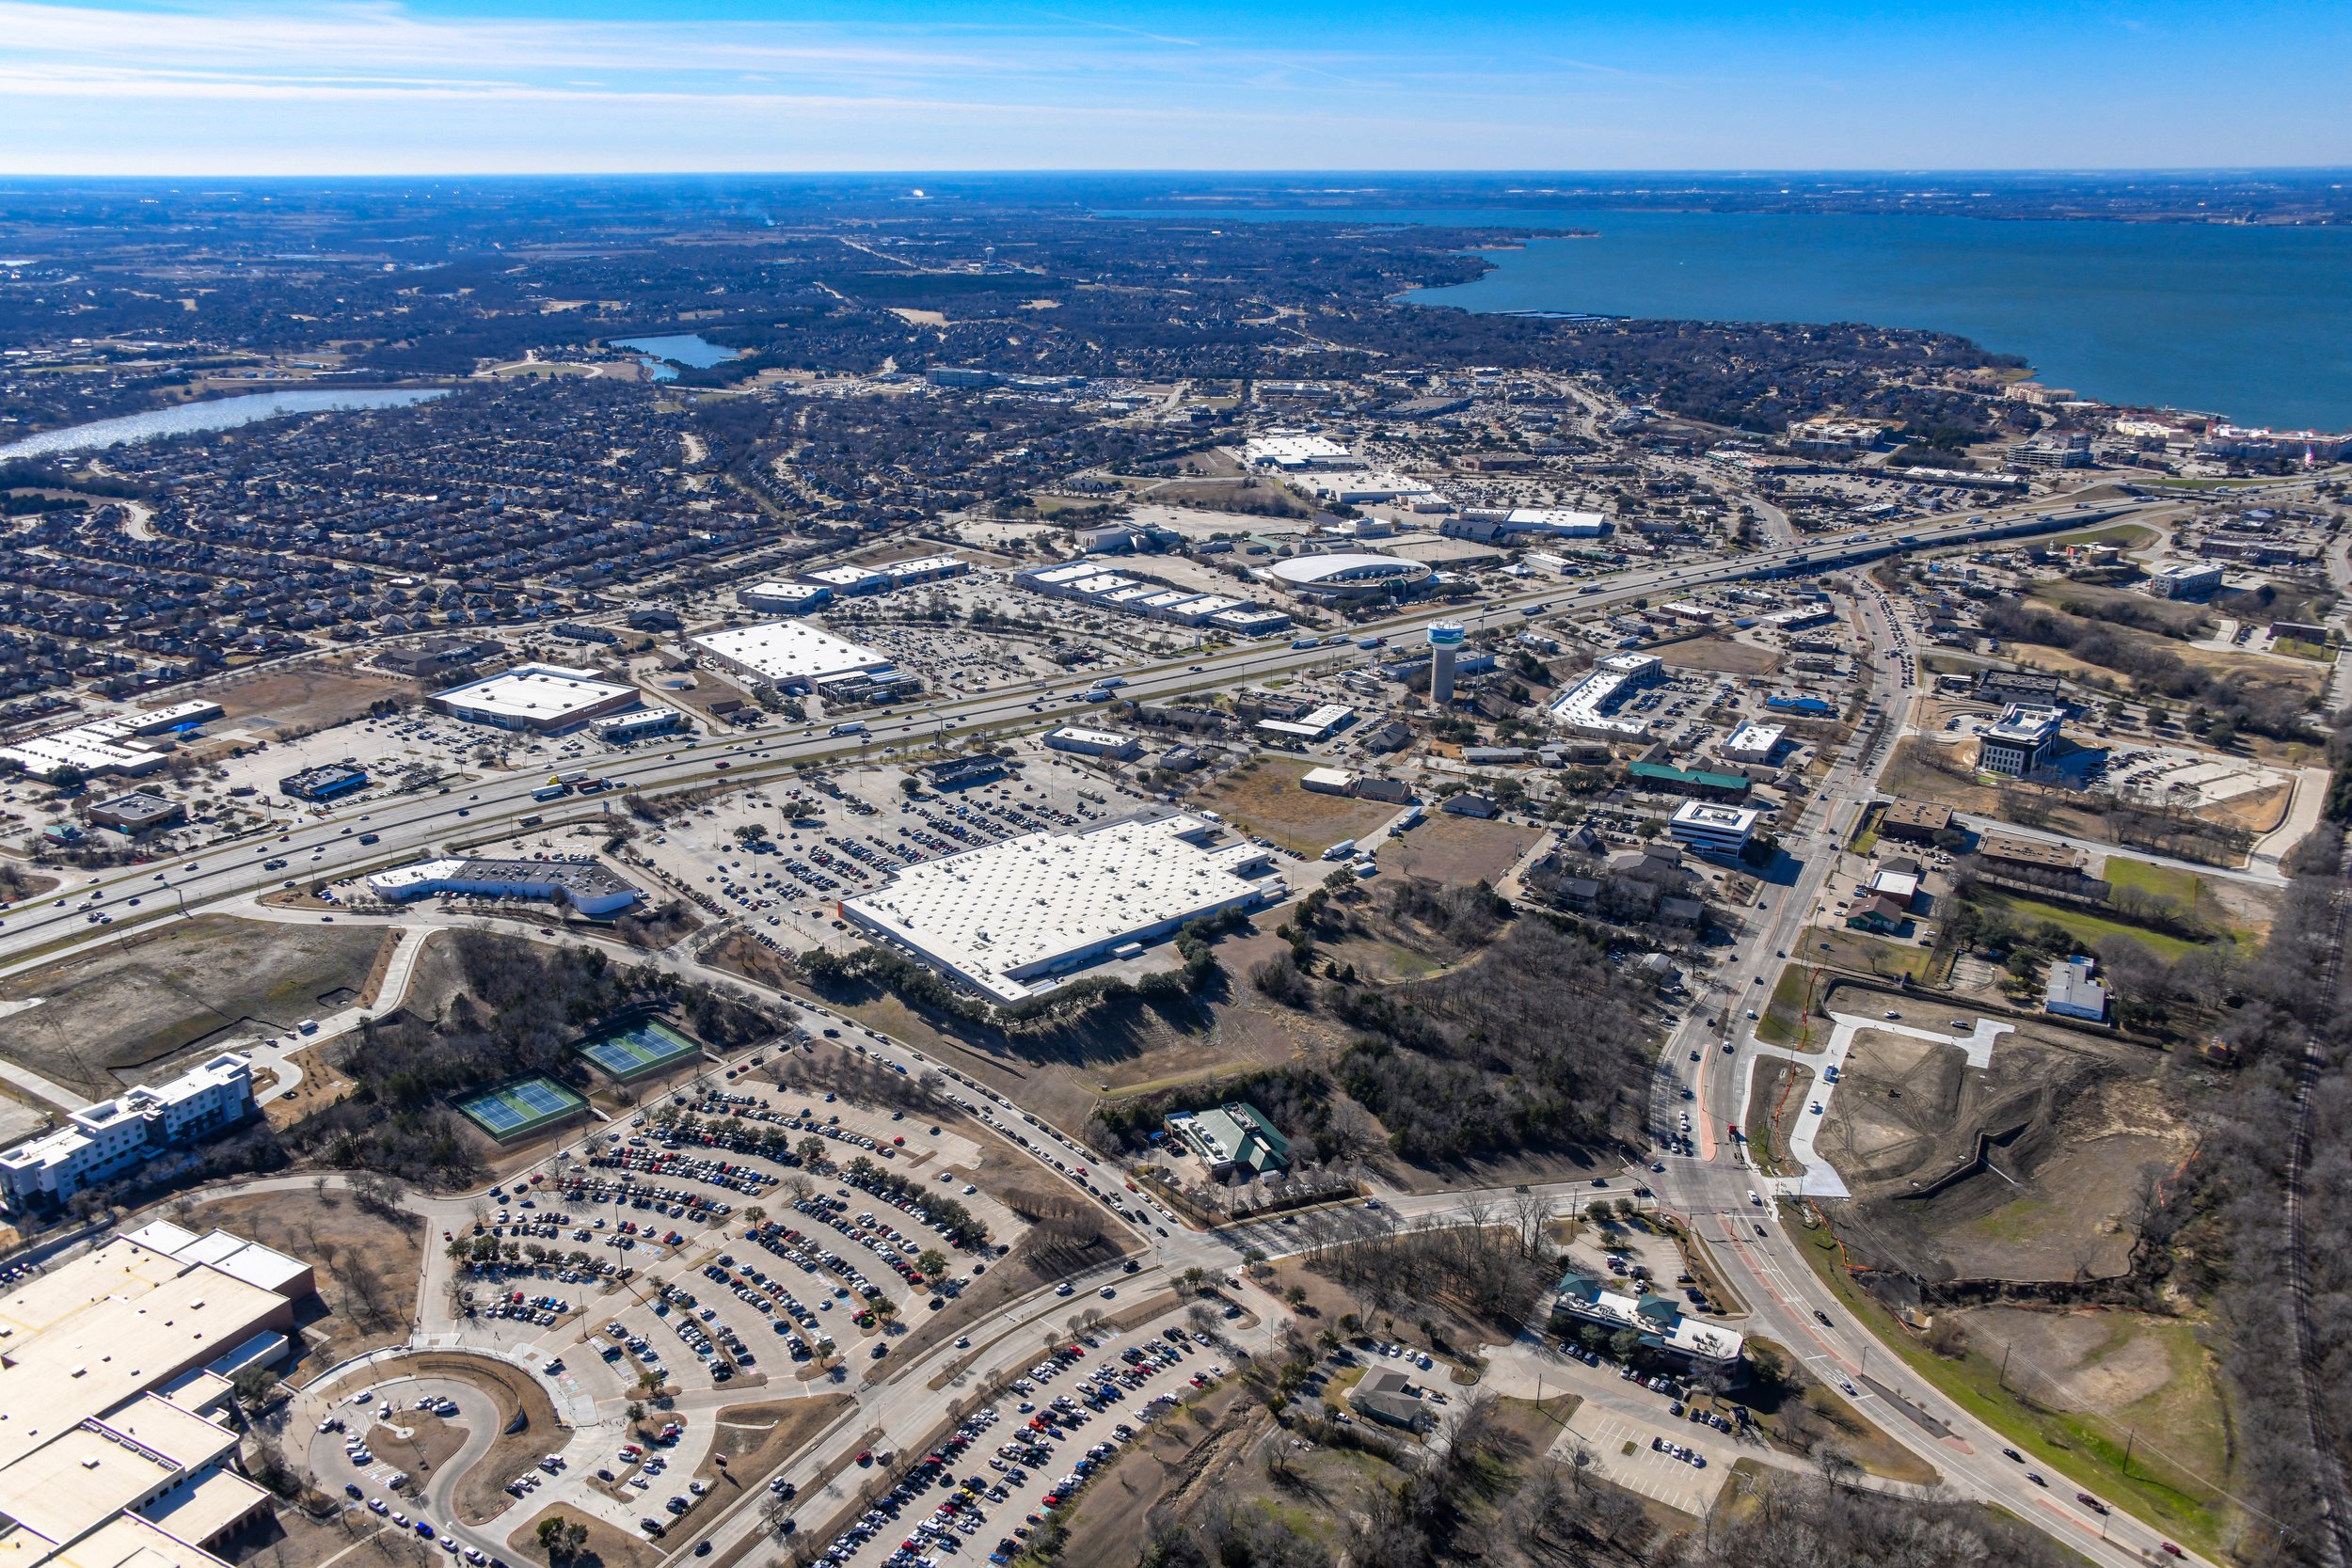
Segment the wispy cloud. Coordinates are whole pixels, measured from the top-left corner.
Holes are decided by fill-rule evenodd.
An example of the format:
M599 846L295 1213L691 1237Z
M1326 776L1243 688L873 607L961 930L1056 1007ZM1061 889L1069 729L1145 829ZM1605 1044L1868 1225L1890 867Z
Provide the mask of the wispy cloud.
M787 0L771 16L680 14L693 0L583 1L583 14L469 12L458 0L429 11L382 0L0 0L0 172L261 172L982 167L1825 166L1870 162L1948 167L2048 161L2055 147L2078 163L2339 162L2352 157L2344 97L2313 77L2326 52L2303 49L2233 76L2214 64L2230 45L2174 50L2196 90L2166 91L2165 60L2116 61L2115 83L2067 67L2061 92L2036 78L2071 55L2054 33L2026 46L1956 22L1953 0L1929 0L1864 34L1818 14L1794 21L1706 4L1597 8L1486 0L1478 10L1362 8L1337 22L1285 5L1222 10L1215 25L1113 10L1098 0L946 7L865 0L865 10L820 19Z

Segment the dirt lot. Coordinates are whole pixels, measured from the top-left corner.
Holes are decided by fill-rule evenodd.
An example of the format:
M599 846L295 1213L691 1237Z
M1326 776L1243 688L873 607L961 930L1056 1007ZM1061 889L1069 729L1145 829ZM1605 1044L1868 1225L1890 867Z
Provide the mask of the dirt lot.
M338 1513L331 1521L316 1522L296 1509L277 1510L265 1523L251 1526L211 1546L214 1552L229 1562L259 1568L314 1568L339 1557L344 1568L437 1568L440 1555L413 1534L366 1513Z
M1408 832L1393 839L1380 853L1384 870L1452 884L1497 880L1540 835L1538 830L1499 821L1487 821L1438 813Z
M583 1549L568 1561L571 1568L656 1568L667 1554L666 1548L656 1543L642 1540L563 1504L556 1504L534 1515L508 1537L508 1548L523 1561L545 1564L548 1558L536 1540L536 1532L542 1520L558 1518L583 1527L588 1532Z
M253 922L209 914L132 937L90 956L52 965L0 982L0 1001L43 998L41 1006L12 1014L7 1033L8 1056L29 1069L102 1099L217 1036L281 1034L307 1018L349 1004L364 982L382 937L378 930Z
M1711 635L1661 645L1655 650L1663 663L1676 668L1697 669L1743 675L1769 673L1779 668L1779 656L1772 651Z
M1245 832L1269 839L1296 854L1318 856L1332 844L1360 836L1391 818L1403 808L1391 804L1305 791L1297 783L1313 764L1303 759L1261 756L1194 798L1193 804L1212 808Z
M426 689L418 682L353 673L347 668L327 663L291 668L276 667L233 679L213 692L230 721L267 718L278 735L319 729L363 715L372 705L387 699L411 700L422 697Z
M2151 1467L2164 1474L2164 1455L2208 1477L2229 1480L2233 1466L2225 1394L2192 1321L2094 1308L2045 1310L1989 1307L1957 1314L1975 1350L2006 1365L2010 1386L2037 1402L2068 1413L2095 1417L2141 1433L2152 1442Z
M303 1323L304 1357L299 1365L313 1372L355 1354L405 1341L411 1326L425 1237L425 1221L413 1217L396 1223L363 1210L346 1196L306 1189L227 1196L169 1213L174 1222L200 1230L216 1227L312 1262L325 1316Z
M2157 1075L2161 1058L2145 1050L2037 1024L1999 1037L1989 1069L1970 1069L1959 1049L1871 1030L1858 1035L1818 1144L1853 1190L1856 1201L1836 1218L1839 1231L1858 1254L1935 1277L2070 1280L2118 1275L2127 1268L2135 1214L2154 1181L2177 1167L2194 1143L2180 1105Z
M1157 1420L1086 1489L1069 1521L1070 1536L1061 1560L1070 1568L1128 1568L1138 1560L1150 1535L1152 1515L1163 1508L1215 1492L1217 1476L1249 1450L1267 1418L1248 1400L1240 1379L1228 1379L1206 1396Z
M1037 1113L1066 1126L1082 1125L1101 1094L1130 1093L1250 1067L1282 1064L1327 1034L1314 1017L1265 1006L1246 980L1249 968L1283 946L1268 933L1222 938L1215 946L1231 977L1230 994L1208 1006L1164 1010L1138 1004L1089 1013L1079 1025L1009 1036L982 1029L947 1028L889 995L827 996L825 1001L859 1022L934 1053Z
M794 1400L723 1407L716 1415L717 1433L711 1453L725 1456L732 1480L760 1481L788 1460L853 1402L847 1395L823 1394ZM707 1481L717 1481L722 1468L707 1459L696 1474Z
M371 1450L385 1456L413 1474L421 1474L446 1464L462 1447L467 1435L463 1429L436 1415L413 1410L397 1413L397 1425L410 1433L404 1438L392 1426L378 1422L365 1433Z

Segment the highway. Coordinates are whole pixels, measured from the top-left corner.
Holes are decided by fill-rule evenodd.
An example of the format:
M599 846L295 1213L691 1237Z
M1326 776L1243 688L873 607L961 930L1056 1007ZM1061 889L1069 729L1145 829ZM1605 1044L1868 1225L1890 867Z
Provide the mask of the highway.
M1703 998L1671 1043L1664 1063L1695 1096L1694 1156L1670 1158L1648 1179L1667 1206L1689 1216L1754 1314L1739 1326L1786 1344L1827 1381L1850 1383L1860 1409L1933 1465L1958 1494L2007 1507L2097 1562L2119 1565L2161 1560L2156 1533L2120 1513L2103 1518L2073 1503L2074 1486L2056 1476L2040 1488L2001 1453L2001 1439L1908 1372L1815 1279L1775 1212L1747 1202L1756 1180L1729 1132L1748 1059L1724 1050L1711 1017L1760 1006L1807 917L1843 836L1870 791L1915 690L1916 671L1899 630L1866 584L1856 604L1871 641L1894 657L1867 666L1887 726L1867 756L1841 756L1783 840L1795 864L1793 882L1771 885L1726 966L1731 993ZM329 880L453 845L506 836L520 816L548 813L535 770L436 795L399 796L359 802L299 831L217 846L181 863L101 874L12 914L0 928L0 973L117 941L134 925L218 907L284 879L259 863L283 856L299 880ZM869 735L849 741L817 725L773 727L711 742L589 755L571 764L639 791L747 784L804 768L930 742L934 736L1038 726L1068 715L1090 677L965 696L944 696L880 717ZM1486 602L1486 615L1583 610L1750 578L1826 571L1911 550L2089 526L2166 502L2129 499L2065 510L2054 501L1986 514L1981 521L1900 524L1831 540L1781 545L1708 565L1637 567L1598 581L1564 580ZM907 1442L944 1420L954 1391L1032 1354L1030 1335L1005 1331L940 1389L928 1386L953 1351L863 1370L853 1386L864 1420ZM1352 647L1296 648L1278 641L1127 667L1122 698L1147 699L1216 690L1356 656ZM1208 1233L1153 1225L1142 1273L1119 1281L1122 1297L1147 1296L1194 1265L1227 1274L1248 1246L1276 1257L1301 1249L1300 1230L1270 1223ZM1428 606L1350 629L1349 638L1408 636L1446 608ZM1394 1199L1398 1219L1441 1218L1478 1195L1454 1193ZM760 1533L755 1508L731 1513L709 1533L723 1549ZM1036 1324L1071 1307L1047 1293L1018 1305L996 1323ZM917 1070L930 1063L906 1045L860 1030L866 1051ZM1593 1196L1589 1181L1538 1188L1561 1212ZM811 1453L790 1470L813 1469L825 1456ZM92 926L90 913L114 914L114 926ZM1096 1158L1068 1141L1073 1158Z
M223 842L181 861L70 878L60 888L0 919L0 975L103 944L135 927L195 913L292 879L330 881L456 846L504 838L521 816L561 812L567 821L579 815L580 800L556 805L532 799L546 776L532 768L440 794L380 795L354 802L301 828ZM902 747L924 746L940 736L1042 726L1085 709L1077 700L1099 674L961 696L937 696L915 705L875 712L868 734L852 739L830 735L826 724L777 725L703 742L587 753L566 764L635 790L656 792L722 782L739 784ZM1982 515L1981 521L1897 524L1831 539L1775 546L1702 565L1636 567L1598 580L1566 579L1483 602L1486 616L1587 610L1738 580L1820 571L1906 551L2090 526L2159 503L2132 499L2068 507L2060 499ZM1416 636L1431 618L1462 612L1462 607L1427 605L1348 629L1349 643L1298 649L1279 639L1186 659L1183 657L1123 667L1120 698L1142 700L1216 691L1356 656L1355 638ZM269 858L290 862L282 872L264 871ZM361 832L381 841L360 846Z

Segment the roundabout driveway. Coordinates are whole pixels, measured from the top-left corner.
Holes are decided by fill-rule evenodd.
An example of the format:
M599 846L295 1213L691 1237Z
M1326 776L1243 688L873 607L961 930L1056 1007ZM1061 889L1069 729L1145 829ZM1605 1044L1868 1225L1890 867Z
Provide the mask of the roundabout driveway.
M356 1403L348 1392L317 1418L341 1418L342 1430L310 1432L309 1468L320 1490L339 1498L347 1509L362 1511L383 1521L404 1514L413 1534L419 1524L428 1525L446 1555L456 1560L470 1550L485 1561L496 1557L504 1532L498 1522L475 1529L459 1523L453 1503L455 1487L486 1456L501 1429L496 1403L487 1393L465 1381L440 1376L401 1376L364 1386L369 1397ZM355 1460L345 1449L348 1438L377 1436L366 1456ZM457 1413L444 1418L417 1408L420 1400L448 1401ZM453 1451L447 1449L447 1428L460 1439Z

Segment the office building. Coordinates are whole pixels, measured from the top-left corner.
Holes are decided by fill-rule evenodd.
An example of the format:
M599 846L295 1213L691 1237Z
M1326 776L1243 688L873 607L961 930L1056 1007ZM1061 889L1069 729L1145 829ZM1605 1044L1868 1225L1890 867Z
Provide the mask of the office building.
M1664 680L1664 665L1655 655L1622 653L1603 657L1593 670L1554 698L1548 708L1553 721L1576 734L1603 740L1632 740L1646 736L1649 727L1646 721L1618 712L1619 707L1639 691Z
M1113 732L1077 726L1064 725L1048 732L1042 738L1042 744L1050 749L1100 759L1127 760L1136 754L1141 746L1135 738Z
M1979 768L1983 771L2011 777L2026 777L2040 768L2058 740L2064 718L2063 710L2055 706L2011 703L1997 721L1979 730Z
M501 859L449 857L412 863L370 875L366 883L378 897L397 904L437 895L564 903L583 916L605 917L621 913L641 900L642 892L602 863L592 858Z
M1720 751L1725 760L1744 765L1769 765L1774 760L1786 736L1785 725L1751 721L1741 722L1723 742Z
M1935 803L1897 800L1888 801L1881 815L1879 831L1883 837L1910 842L1931 842L1937 835L1951 830L1953 815L1950 807Z
M1669 834L1676 842L1698 850L1735 856L1745 850L1761 814L1754 808L1730 806L1694 800L1682 804L1669 820Z
M2224 569L2219 562L2174 562L2158 568L2148 577L2148 591L2153 596L2171 600L2203 600L2223 587Z
M114 1238L87 1255L56 1260L0 1297L0 1562L40 1568L224 1568L213 1549L271 1511L270 1495L235 1470L239 1440L228 1408L235 1372L285 1355L295 1323L294 1305L314 1289L310 1266L219 1230L201 1236L167 1222Z
M2052 961L2046 977L2044 1013L2104 1023L2107 1008L2107 996L2104 985L2093 977L2096 962L2088 957L2076 957Z

